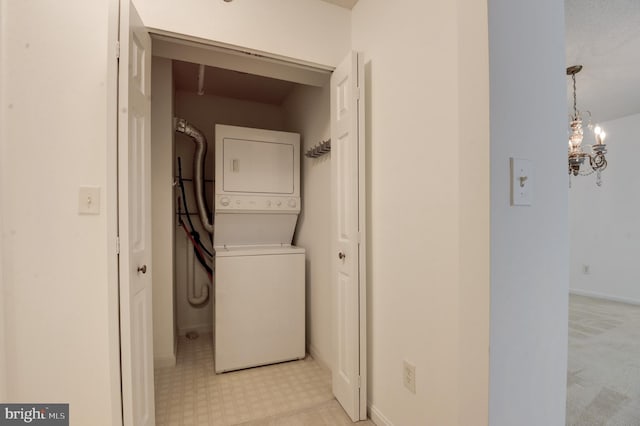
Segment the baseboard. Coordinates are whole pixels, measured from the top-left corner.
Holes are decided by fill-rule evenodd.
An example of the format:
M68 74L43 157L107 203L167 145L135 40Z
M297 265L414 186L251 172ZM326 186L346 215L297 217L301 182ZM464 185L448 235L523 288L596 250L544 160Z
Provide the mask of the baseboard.
M332 371L328 364L324 359L324 358L320 353L313 345L309 344L308 346L307 344L307 351L316 362L323 368L328 371Z
M179 327L178 332L179 336L184 336L189 332L193 331L197 332L201 335L203 334L212 333L213 329L211 325L194 325L196 326L180 328Z
M570 294L607 300L640 306L640 300L629 298L622 297L596 292L586 290L576 289L569 289Z
M176 364L176 359L175 355L166 355L168 356L154 357L154 368L161 368L174 367Z
M373 423L377 426L394 426L392 422L385 417L374 405L368 404L368 416Z

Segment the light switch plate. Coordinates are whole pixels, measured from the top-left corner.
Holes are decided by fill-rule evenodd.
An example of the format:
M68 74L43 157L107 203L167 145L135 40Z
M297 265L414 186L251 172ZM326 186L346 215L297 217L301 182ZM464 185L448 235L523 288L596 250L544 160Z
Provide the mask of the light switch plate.
M533 166L533 161L526 159L510 158L511 180L511 206L531 206L533 201L533 189L534 185Z
M84 186L79 188L78 197L78 210L79 214L85 214L96 215L100 214L100 187L90 186Z

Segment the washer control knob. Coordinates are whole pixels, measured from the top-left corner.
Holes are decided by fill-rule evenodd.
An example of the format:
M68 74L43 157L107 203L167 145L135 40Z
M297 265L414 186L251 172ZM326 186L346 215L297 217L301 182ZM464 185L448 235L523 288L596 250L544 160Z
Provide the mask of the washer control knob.
M269 207L271 207L272 203L271 200L267 200L266 202L266 206Z
M296 207L296 200L294 199L289 199L288 204L289 207L294 208Z
M220 200L221 205L226 206L228 206L230 202L230 199L227 197L222 197Z
M281 206L282 204L282 203L279 199L276 203L277 206Z

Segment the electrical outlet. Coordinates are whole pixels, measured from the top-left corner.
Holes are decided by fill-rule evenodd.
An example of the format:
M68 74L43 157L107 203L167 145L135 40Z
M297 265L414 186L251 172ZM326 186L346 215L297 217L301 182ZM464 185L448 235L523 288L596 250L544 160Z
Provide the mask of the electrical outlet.
M403 363L403 383L406 388L411 392L415 394L416 392L416 384L415 380L416 380L415 374L416 374L415 366L405 360Z
M583 274L587 275L590 274L590 265L586 264L583 264L582 266L582 270Z

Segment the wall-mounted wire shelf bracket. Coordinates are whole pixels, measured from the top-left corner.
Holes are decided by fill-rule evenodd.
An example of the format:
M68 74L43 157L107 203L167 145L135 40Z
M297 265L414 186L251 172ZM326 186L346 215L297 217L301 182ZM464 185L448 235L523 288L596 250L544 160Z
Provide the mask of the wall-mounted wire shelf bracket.
M330 139L321 142L312 148L306 151L305 156L309 158L317 158L326 154L331 151L331 140Z

